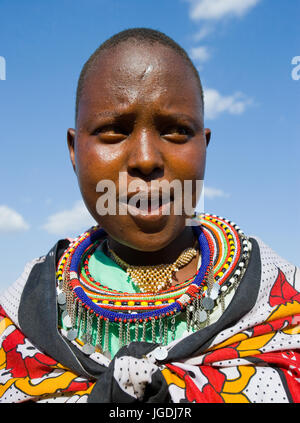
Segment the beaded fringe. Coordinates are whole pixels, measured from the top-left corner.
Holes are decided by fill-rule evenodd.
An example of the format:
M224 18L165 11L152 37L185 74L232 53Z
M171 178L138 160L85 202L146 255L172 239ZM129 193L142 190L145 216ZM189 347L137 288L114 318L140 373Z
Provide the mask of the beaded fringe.
M66 307L63 313L63 322L67 329L67 336L70 341L80 337L87 347L82 349L88 353L96 351L109 355L109 334L111 325L118 325L118 332L119 348L134 342L146 342L146 336L148 342L157 343L164 345L168 345L168 332L171 331L171 339L175 340L176 320L181 313L170 316L157 315L157 319L153 318L149 322L129 321L112 322L97 315L88 309L70 292L66 296ZM186 307L186 327L187 331L194 331L205 327L209 319L210 310L204 310L199 294L192 303ZM203 313L205 313L206 320L203 322ZM129 314L129 319L134 315ZM96 341L95 338L95 326L96 328Z

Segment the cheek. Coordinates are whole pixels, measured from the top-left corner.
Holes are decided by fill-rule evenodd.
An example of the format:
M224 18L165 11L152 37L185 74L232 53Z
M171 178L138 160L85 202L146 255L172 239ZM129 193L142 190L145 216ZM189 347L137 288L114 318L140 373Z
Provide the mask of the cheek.
M99 181L104 180L117 181L119 173L122 169L124 162L124 155L121 149L116 146L111 146L101 145L95 142L86 141L85 143L82 142L78 143L78 147L75 155L77 176L80 184L83 189L93 189L95 193L96 186Z
M99 223L99 216L97 212L97 201L102 194L96 190L99 182L104 180L115 181L115 173L118 174L115 154L108 154L107 149L91 141L83 139L79 141L75 150L76 172L78 183L82 197L87 208L96 221Z
M202 190L205 170L206 154L206 148L203 148L203 144L199 143L195 146L188 146L179 153L173 155L171 162L172 164L173 174L171 179L175 179L181 181L181 188L184 195L177 197L185 212L182 216L190 215L192 212L191 207L195 208L199 200Z
M186 144L183 149L179 150L170 156L169 164L173 174L174 175L173 179L178 179L182 181L189 180L203 180L204 178L206 157L206 148L204 148L202 142L190 144L191 145Z

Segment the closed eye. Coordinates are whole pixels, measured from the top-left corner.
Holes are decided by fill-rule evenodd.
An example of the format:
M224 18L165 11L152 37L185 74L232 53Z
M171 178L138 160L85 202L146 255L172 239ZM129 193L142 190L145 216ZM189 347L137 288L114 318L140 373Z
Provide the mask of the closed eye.
M161 137L162 137L167 140L180 143L188 141L188 139L194 136L194 131L190 128L186 126L180 125L173 125L166 128L162 131L161 132Z
M104 142L111 143L119 142L125 139L129 136L129 131L125 128L120 125L116 124L106 124L108 125L103 125L98 127L93 131L91 135L99 137L100 140Z

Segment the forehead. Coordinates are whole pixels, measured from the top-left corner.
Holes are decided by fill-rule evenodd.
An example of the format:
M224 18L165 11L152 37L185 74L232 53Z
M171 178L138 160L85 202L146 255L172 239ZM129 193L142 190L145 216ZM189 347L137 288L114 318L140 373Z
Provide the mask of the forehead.
M87 73L83 85L79 105L79 114L93 113L98 109L102 109L143 103L148 105L156 103L163 107L187 107L197 114L202 112L202 100L199 82L191 68L180 54L171 48L157 43L140 43L127 41L109 49L102 51Z

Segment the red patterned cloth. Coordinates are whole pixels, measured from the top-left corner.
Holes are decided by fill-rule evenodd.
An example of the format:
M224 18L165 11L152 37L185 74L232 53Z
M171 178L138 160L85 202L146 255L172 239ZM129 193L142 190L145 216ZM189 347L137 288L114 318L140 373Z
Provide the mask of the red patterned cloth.
M156 361L150 352L142 357L130 355L116 356L114 360L106 365L111 370L110 395L105 401L131 402L135 400L143 401L146 386L159 374L168 390L167 401L204 403L265 402L300 402L300 283L299 270L278 257L260 242L261 278L255 304L235 322L225 326L213 334L208 327L203 334L194 333L174 342L169 349L169 357L176 348L183 354L179 360L168 359L162 364ZM88 402L98 381L103 380L97 374L87 378L54 359L31 342L22 332L15 318L10 317L4 300L0 311L0 402L22 402L28 400L43 402ZM105 367L105 361L101 361L101 354L95 352L89 359ZM184 348L196 347L192 355L184 356ZM166 395L161 401L165 401Z

